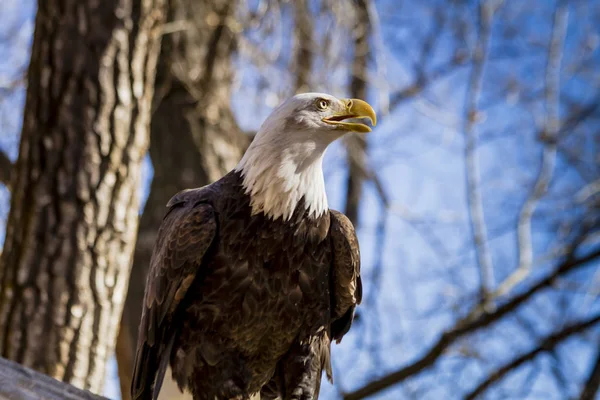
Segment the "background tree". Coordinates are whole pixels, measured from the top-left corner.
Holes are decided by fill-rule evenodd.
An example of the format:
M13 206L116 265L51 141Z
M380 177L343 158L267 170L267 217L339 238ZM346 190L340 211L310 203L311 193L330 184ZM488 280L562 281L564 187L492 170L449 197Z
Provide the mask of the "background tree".
M108 358L112 354L127 285L137 226L139 203L140 166L146 150L156 62L159 52L164 3L160 0L87 2L53 1L40 2L37 12L19 157L14 169L11 205L0 266L0 355L95 393L102 391Z
M157 70L156 89L152 117L150 156L154 172L147 201L141 218L130 283L120 331L118 358L123 398L128 398L136 342L146 275L157 231L164 216L166 204L173 195L183 189L205 185L219 178L226 172L233 168L241 156L248 140L238 127L230 107L231 87L233 81L231 53L236 48L236 34L232 20L235 4L229 1L201 1L176 0L169 3L169 20L165 28L170 33L165 37Z

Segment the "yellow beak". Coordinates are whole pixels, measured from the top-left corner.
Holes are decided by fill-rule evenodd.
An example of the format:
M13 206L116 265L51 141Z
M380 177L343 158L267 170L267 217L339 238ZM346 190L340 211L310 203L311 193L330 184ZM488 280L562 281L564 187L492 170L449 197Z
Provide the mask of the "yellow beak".
M362 123L348 122L343 121L347 119L357 119L368 118L374 127L376 124L376 114L372 107L365 101L358 99L343 99L342 101L345 107L344 111L322 119L327 123L336 125L341 128L356 132L364 133L369 132L372 130L370 126Z

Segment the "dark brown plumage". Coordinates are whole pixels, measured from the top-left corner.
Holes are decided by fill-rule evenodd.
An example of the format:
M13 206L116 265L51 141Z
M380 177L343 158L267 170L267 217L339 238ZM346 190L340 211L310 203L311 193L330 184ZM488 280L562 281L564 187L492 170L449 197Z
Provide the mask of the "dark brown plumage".
M158 391L168 362L172 364L173 376L181 388L189 388L195 399L228 399L253 394L268 383L263 398L299 399L317 398L323 369L331 379L329 356L331 338L339 341L350 327L355 307L362 295L359 271L359 248L352 223L342 214L333 210L317 219L308 218L304 207L299 206L290 221L272 220L261 214L250 216L249 196L244 193L239 173L232 172L221 180L203 188L184 191L173 197L159 232L148 277L143 314L140 328L132 394L134 399L152 399L154 379Z
M261 399L310 400L318 398L323 370L331 380L330 347L332 340L340 341L352 324L355 308L362 298L359 246L353 226L343 214L328 209L321 165L326 146L349 131L366 132L371 129L363 124L342 122L346 118L367 117L375 124L375 113L366 102L355 99L340 100L328 95L310 93L295 96L278 107L265 122L235 170L211 185L181 192L171 199L157 238L148 275L132 385L133 399L156 399L168 365L179 388L190 390L195 400L243 400L260 393Z

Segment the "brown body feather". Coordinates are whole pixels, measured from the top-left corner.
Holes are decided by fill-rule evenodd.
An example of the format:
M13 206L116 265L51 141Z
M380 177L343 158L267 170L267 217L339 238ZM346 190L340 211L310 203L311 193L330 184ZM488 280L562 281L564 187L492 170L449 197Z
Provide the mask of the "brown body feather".
M191 391L195 399L241 399L262 391L262 398L301 399L317 399L322 371L330 377L330 338L340 340L350 327L356 306L362 297L358 244L352 224L344 215L332 210L317 218L309 217L301 201L289 221L273 220L261 214L251 215L250 198L244 192L239 173L231 172L221 180L203 188L181 192L171 200L156 243L148 277L139 335L132 391L133 399L148 399L157 396L167 364L171 364L174 378L181 387Z

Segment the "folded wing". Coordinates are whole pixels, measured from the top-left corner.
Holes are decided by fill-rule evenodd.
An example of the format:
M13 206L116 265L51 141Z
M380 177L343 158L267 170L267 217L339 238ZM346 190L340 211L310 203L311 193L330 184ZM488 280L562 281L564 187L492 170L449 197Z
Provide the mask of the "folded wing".
M174 197L177 201L169 203L169 208L160 228L155 246L147 279L141 322L139 332L131 391L133 399L146 399L157 398L169 360L177 325L171 323L178 313L178 309L188 290L194 281L202 272L201 266L216 236L217 225L213 208L206 203L195 203L184 196Z
M331 336L339 343L344 335L348 332L353 321L355 308L362 301L362 283L360 275L360 254L358 240L352 223L345 215L337 211L330 210L331 220L330 234L333 252L333 262L331 278L332 310Z

